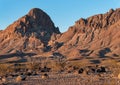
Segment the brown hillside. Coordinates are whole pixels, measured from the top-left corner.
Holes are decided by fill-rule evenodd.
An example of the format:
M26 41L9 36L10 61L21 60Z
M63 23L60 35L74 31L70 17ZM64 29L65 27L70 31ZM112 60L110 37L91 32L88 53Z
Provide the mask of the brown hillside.
M48 15L40 9L36 8L34 8L26 15L19 19L2 31L0 31L0 54L5 54L18 53L34 53L37 55L45 56L49 56L55 52L57 52L67 57L68 58L81 58L79 59L86 57L102 57L100 58L109 57L113 57L120 56L120 9L112 10L114 9L108 10L110 11L104 14L100 14L92 16L86 19L81 18L80 20L76 21L74 26L72 26L64 33L60 33L58 28L55 27L54 24Z
M67 57L77 57L78 55L78 54L84 56L104 57L109 56L120 56L120 9L116 9L116 10L111 9L110 11L104 14L101 14L95 15L86 19L81 18L80 20L76 21L75 25L70 27L67 32L63 33L61 37L56 41L61 42L65 43L64 44L59 50L62 54L67 55L65 56L70 55ZM70 56L71 53L77 54L77 55L72 55ZM76 52L74 51L75 49L77 50ZM77 52L79 53L76 53Z

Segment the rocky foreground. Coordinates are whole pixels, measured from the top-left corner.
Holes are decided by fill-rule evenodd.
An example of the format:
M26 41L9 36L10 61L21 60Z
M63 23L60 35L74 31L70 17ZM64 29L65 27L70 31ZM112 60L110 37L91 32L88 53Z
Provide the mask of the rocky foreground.
M8 78L8 82L7 82L2 85L119 85L120 83L120 79L119 79L116 77L110 77L109 74L97 75L99 74L93 75L88 75L78 74L74 74L68 73L70 74L66 73L49 73L49 75L48 73L49 77L43 77L43 75L41 74L33 76L27 76L25 80L20 80L19 82L14 79L16 78Z
M0 75L1 75L0 81L1 85L119 85L120 83L120 79L119 68L120 66L117 64L113 65L113 62L111 66L95 65L81 66L73 65L65 65L64 67L60 67L64 64L60 64L53 67L55 68L53 68L48 65L42 67L40 63L38 66L38 63L34 65L19 64L15 64L13 70L12 67L14 66L10 66L9 70L4 72L0 71ZM4 70L5 68L4 66L4 68L2 67ZM55 66L55 63L54 64Z

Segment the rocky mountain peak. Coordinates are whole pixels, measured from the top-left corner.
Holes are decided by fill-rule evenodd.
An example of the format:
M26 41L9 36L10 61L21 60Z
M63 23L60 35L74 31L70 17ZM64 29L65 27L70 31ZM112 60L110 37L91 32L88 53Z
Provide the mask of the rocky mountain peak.
M34 8L32 9L28 12L29 13L19 19L9 26L7 28L5 31L9 30L8 31L11 35L12 33L21 34L22 36L31 35L32 33L36 33L37 34L42 32L46 33L46 32L50 34L51 35L53 33L60 33L59 29L56 27L54 25L53 21L51 19L45 12L38 8Z
M39 26L45 27L48 28L55 28L54 24L50 18L45 12L38 8L35 8L31 9L27 15L31 18L32 21L33 19L33 23L35 23Z
M34 8L30 10L28 14L28 15L33 16L36 14L40 14L40 12L45 13L44 11L38 8Z
M4 45L7 45L7 49L6 47L5 51L3 50L2 52L12 52L16 50L16 49L18 50L22 49L23 50L28 50L26 51L38 48L43 50L50 40L53 34L54 35L60 34L60 32L57 26L56 28L52 20L51 19L45 12L38 8L34 8L32 9L24 16L20 18L12 24L10 25L4 30L0 33L0 44L1 42L0 47L1 49L0 50L3 49L4 49ZM10 50L12 46L12 48L14 49ZM12 45L15 44L14 46Z

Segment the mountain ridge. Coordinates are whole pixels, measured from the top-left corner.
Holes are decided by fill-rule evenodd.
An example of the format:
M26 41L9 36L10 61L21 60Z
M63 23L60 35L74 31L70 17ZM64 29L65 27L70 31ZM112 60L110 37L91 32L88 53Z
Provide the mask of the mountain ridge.
M60 33L59 28L55 27L54 24L50 18L45 12L38 8L34 8L29 11L28 14L19 19L5 29L6 30L1 31L0 38L0 50L2 50L0 54L12 53L16 53L17 51L24 52L30 52L35 53L39 55L49 56L56 52L68 58L75 58L94 57L105 57L110 56L108 57L120 56L119 49L120 51L120 8L116 9L117 10L110 9L109 12L108 12L104 14L100 14L89 17L86 19L81 18L77 21L76 21L74 25L70 27L69 28L66 32L62 33Z

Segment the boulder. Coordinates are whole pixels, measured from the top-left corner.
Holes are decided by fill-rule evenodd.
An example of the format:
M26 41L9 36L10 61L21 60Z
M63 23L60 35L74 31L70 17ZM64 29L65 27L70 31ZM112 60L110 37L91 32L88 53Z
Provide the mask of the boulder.
M81 67L78 71L79 74L83 73L84 69L82 68Z
M118 79L120 79L120 74L118 74Z
M49 78L49 75L45 73L45 75L44 73L41 77L42 79L46 79Z
M26 79L26 76L24 75L20 75L16 77L16 82L20 82Z

